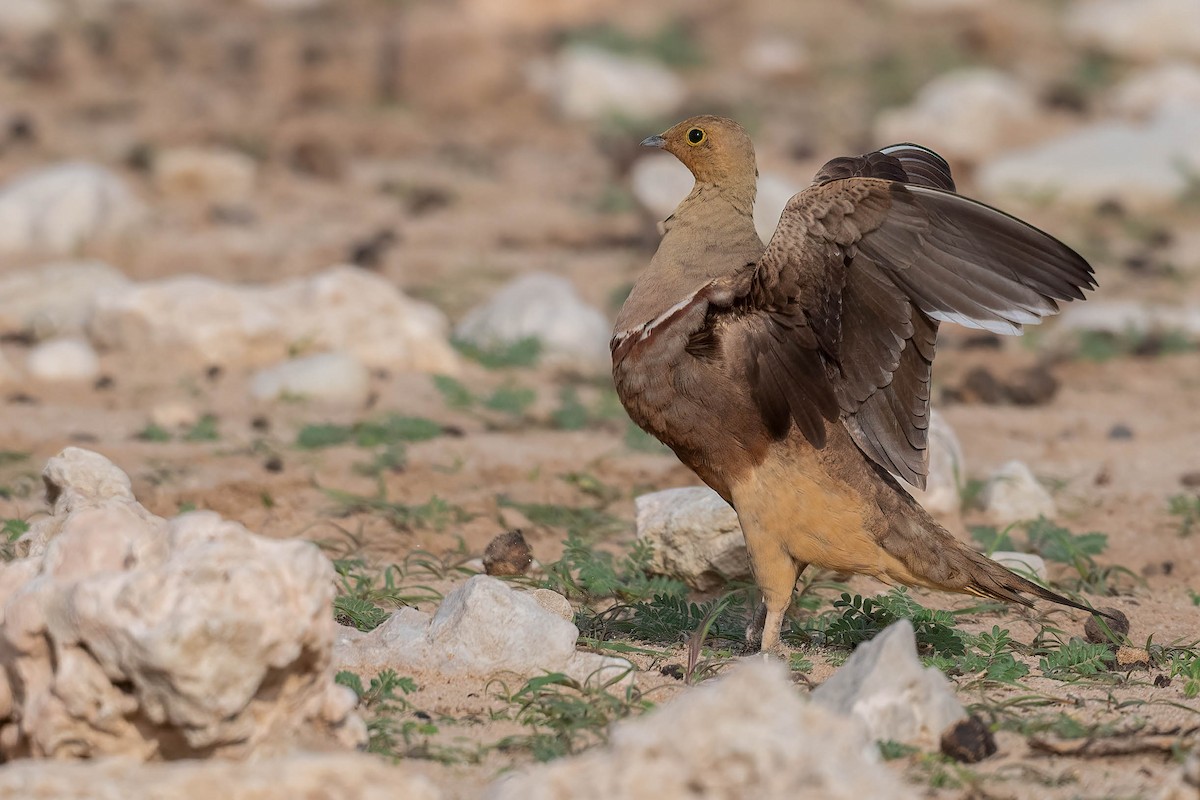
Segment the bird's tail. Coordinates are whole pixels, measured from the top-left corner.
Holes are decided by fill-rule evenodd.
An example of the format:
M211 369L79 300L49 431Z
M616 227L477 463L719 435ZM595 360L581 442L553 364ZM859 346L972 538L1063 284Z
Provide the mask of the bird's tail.
M1059 594L1015 573L993 560L963 544L932 518L916 501L905 495L891 515L892 525L880 545L907 569L908 576L895 576L902 582L910 582L929 587L1033 606L1033 597L1111 618L1110 614L1095 609Z

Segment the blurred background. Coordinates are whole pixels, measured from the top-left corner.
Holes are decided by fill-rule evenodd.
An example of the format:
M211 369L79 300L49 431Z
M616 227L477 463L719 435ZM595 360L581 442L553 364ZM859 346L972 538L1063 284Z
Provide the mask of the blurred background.
M308 424L344 424L386 410L431 418L469 442L458 459L513 461L629 447L655 461L618 467L612 480L631 486L688 483L695 479L629 430L607 382L607 338L616 309L657 246L656 224L690 188L688 174L667 155L638 149L640 140L695 112L732 115L753 133L762 173L758 226L768 238L784 202L828 159L911 139L949 158L961 190L1045 227L1091 259L1102 286L1089 301L1017 344L946 327L935 402L949 411L981 469L1016 454L1081 480L1130 481L1157 515L1194 469L1200 318L1200 7L1191 0L847 0L843 2L507 0L3 0L0 9L0 375L6 402L0 445L27 474L62 445L76 441L122 454L152 506L215 505L255 526L294 536L322 502L292 467L321 470L291 449ZM481 471L446 489L443 474L412 469L400 492L463 491L462 505L496 514L495 487L528 482L517 465ZM1058 415L1031 416L1012 409L1050 402ZM1148 403L1160 408L1151 432L1136 417ZM1141 449L1110 453L1127 429ZM531 489L533 494L577 496L574 486ZM471 437L523 431L518 440ZM197 442L221 447L195 457Z

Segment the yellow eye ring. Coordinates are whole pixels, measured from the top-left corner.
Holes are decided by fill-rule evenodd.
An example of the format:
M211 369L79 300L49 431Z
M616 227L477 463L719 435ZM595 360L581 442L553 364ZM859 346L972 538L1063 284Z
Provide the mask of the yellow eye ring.
M702 128L694 127L687 131L686 138L689 145L694 146L698 146L704 143L707 139L707 134Z

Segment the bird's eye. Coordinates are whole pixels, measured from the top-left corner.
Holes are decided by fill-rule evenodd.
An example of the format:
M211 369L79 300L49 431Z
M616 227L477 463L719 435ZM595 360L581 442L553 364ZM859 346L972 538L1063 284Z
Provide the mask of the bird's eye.
M686 133L688 143L693 146L697 146L703 143L707 137L705 131L699 128L692 128Z

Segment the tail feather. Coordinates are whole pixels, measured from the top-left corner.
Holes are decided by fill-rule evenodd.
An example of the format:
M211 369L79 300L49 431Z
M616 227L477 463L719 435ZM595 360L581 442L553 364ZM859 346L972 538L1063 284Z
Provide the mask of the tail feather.
M971 564L968 574L969 583L962 589L969 593L1016 603L1030 607L1034 605L1030 595L1059 604L1114 619L1114 615L1090 607L1059 594L1015 573L983 555L963 547L962 551Z

